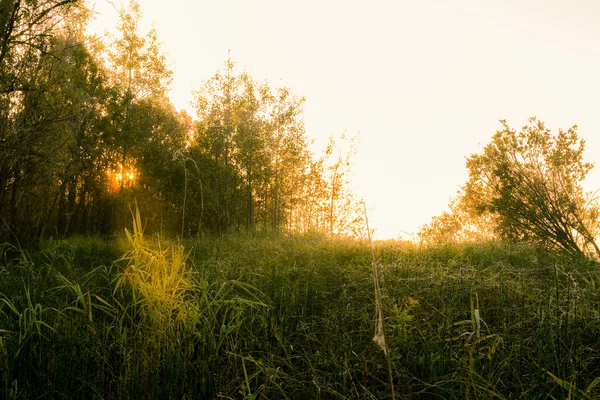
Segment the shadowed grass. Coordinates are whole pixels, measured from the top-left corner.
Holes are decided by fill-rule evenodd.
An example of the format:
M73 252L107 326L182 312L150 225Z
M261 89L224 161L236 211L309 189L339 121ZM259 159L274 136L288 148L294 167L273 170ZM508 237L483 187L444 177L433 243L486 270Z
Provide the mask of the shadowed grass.
M115 242L89 238L50 243L39 251L3 253L1 266L0 339L1 396L5 398L116 398L377 399L390 398L386 356L372 340L375 317L370 253L366 242L326 239L318 235L256 238L237 236L175 243L143 236L138 218L131 233ZM397 398L468 399L599 398L600 367L600 267L590 261L562 259L525 246L490 243L420 248L412 243L376 242L375 253L380 272L382 302L393 381ZM94 259L94 246L99 248L98 259ZM110 253L114 262L105 262Z

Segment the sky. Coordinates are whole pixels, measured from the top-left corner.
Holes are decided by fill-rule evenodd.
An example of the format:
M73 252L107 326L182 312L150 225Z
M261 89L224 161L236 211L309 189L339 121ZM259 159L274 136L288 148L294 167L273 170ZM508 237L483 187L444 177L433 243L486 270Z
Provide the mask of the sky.
M516 130L534 115L554 132L578 124L580 136L586 139L585 160L596 163L600 160L600 10L600 2L593 0L444 0L396 1L280 0L231 0L209 1L183 0L139 0L143 16L141 31L146 32L153 22L175 71L171 98L176 107L193 114L191 89L198 88L221 68L228 56L257 80L267 79L273 86L288 86L299 97L305 96L304 117L308 139L314 139L318 149L330 134L339 135L343 132L360 135L353 182L356 192L372 209L368 217L378 239L409 237L443 211L467 178L466 157L481 150L501 126L498 120L505 119ZM98 32L114 29L119 1L87 0L97 12L91 28ZM600 188L600 164L589 175L584 187L592 191Z

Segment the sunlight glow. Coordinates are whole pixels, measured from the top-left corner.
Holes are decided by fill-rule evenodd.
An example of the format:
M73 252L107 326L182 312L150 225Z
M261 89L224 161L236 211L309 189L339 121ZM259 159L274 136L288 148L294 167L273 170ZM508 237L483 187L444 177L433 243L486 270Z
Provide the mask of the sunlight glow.
M123 188L128 188L133 187L136 183L136 172L135 168L131 167L124 169L122 165L119 165L118 169L110 169L106 171L109 178L109 189L112 191L117 191Z

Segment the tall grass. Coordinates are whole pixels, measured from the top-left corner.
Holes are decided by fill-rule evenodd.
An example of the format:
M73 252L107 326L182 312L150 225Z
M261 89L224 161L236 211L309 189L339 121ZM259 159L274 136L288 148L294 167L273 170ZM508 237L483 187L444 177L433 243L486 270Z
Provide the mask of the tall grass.
M127 262L127 266L116 282L114 292L124 289L123 285L128 284L133 298L133 303L142 308L140 311L151 326L159 330L167 330L174 325L180 325L189 319L193 311L188 301L188 294L194 288L191 273L186 267L184 251L184 247L179 245L172 245L163 251L158 241L158 249L153 249L148 246L144 237L140 214L137 209L134 214L134 221L132 233L125 229L129 250L120 260Z
M135 213L132 230L116 240L107 241L89 236L45 244L41 249L27 251L5 248L0 261L0 398L119 398L374 399L396 398L451 399L584 399L600 397L600 267L586 260L565 259L524 246L489 243L421 248L409 243L375 242L374 252L382 283L380 291L389 361L373 340L373 281L369 243L325 238L318 235L255 238L235 236L179 242L144 236L140 217ZM394 392L389 383L390 369Z

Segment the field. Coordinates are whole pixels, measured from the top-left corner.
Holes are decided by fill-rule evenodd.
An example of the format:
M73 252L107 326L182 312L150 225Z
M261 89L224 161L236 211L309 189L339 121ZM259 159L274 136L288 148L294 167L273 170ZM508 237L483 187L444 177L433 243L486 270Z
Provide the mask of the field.
M600 398L600 268L593 261L564 259L529 247L490 243L420 248L412 243L376 242L374 246L381 289L387 355L373 339L377 320L369 243L316 236L202 238L181 243L142 235L138 223L130 235L110 238L76 237L63 241L47 241L34 251L3 245L0 266L0 397L9 399L66 398L128 399L133 398L312 399L385 399L394 398L445 399L583 399Z

